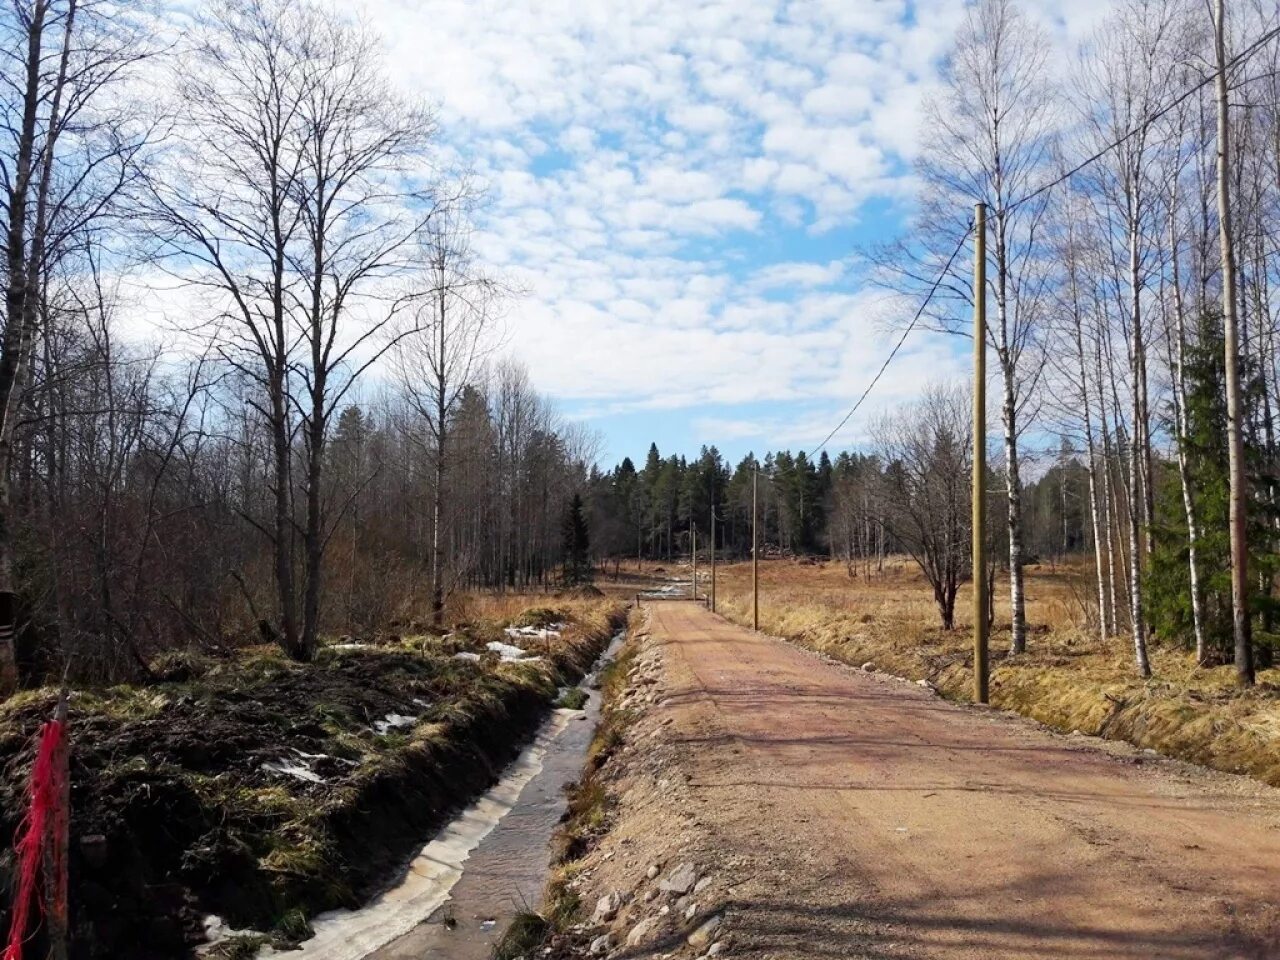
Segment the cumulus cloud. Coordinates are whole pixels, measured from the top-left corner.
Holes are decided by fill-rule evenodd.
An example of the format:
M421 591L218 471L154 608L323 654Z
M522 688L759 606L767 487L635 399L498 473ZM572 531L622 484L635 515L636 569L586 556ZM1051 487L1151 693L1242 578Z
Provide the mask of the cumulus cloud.
M527 363L539 387L594 412L717 406L723 414L696 420L728 437L750 438L750 419L734 416L734 406L764 399L795 406L768 429L797 432L787 443L801 443L862 389L888 349L883 318L903 305L875 302L850 268L855 228L891 235L898 222L863 222L871 205L900 211L912 188L911 166L920 142L919 105L937 82L937 67L963 14L965 0L656 0L642 4L616 0L512 0L501 5L464 0L357 0L355 10L385 38L388 71L403 94L440 104L443 154L473 168L490 190L475 245L482 258L528 293L508 309L508 347ZM906 397L925 380L964 370L955 344L924 340L905 351L883 395ZM1104 0L1028 0L1067 49L1108 5Z

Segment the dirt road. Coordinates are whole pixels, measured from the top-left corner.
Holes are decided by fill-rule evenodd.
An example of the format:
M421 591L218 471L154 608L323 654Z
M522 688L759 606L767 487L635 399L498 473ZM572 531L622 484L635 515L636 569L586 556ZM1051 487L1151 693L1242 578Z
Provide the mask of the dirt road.
M652 713L653 737L670 741L701 831L720 862L736 864L726 920L732 957L1099 958L1280 958L1280 792L1245 779L1213 773L1081 737L1056 736L1025 721L987 710L950 704L915 685L830 664L783 642L754 635L686 602L650 603L652 641L662 652L661 696Z

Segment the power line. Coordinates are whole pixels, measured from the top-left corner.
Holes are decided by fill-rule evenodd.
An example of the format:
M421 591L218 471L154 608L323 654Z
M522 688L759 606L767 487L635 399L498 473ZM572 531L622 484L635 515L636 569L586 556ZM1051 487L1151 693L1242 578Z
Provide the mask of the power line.
M1173 100L1124 134L1066 172L1005 206L999 213L1007 213L1045 193L1071 178L1088 166L1100 159L1112 150L1124 143L1179 106L1196 93L1216 80L1217 74L1216 69L1199 82L1190 87ZM1231 69L1246 60L1273 39L1280 35L1280 27L1276 27L1259 38L1227 64L1227 69Z
M806 455L810 459L824 449L827 444L847 423L857 411L888 368L923 314L973 230L973 222L971 220L913 317L875 375L856 402L843 418L821 443Z
M1005 206L1001 213L1009 212L1063 183L1173 110L1216 79L1216 70L1188 89L1124 134L1066 172ZM810 459L822 451L831 440L851 419L877 384L903 345L923 314L973 229L971 221L912 319L878 371L853 406L819 445L805 455ZM1267 32L1234 57L1227 65L1227 69L1232 69L1249 58L1265 45L1280 35L1280 26Z

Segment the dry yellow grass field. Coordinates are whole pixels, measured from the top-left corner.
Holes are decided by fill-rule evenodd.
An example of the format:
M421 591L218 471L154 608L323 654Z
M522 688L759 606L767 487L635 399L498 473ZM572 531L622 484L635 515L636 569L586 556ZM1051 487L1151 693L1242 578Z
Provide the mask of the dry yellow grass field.
M1064 732L1076 731L1116 739L1223 770L1250 775L1280 787L1280 669L1261 670L1255 690L1237 691L1231 667L1200 669L1185 651L1157 644L1152 649L1153 679L1144 681L1136 675L1129 640L1121 635L1102 643L1088 624L1082 599L1090 588L1086 570L1079 566L1028 568L1028 654L1017 657L1006 656L1008 612L1006 585L997 580L996 626L992 636L992 704L1021 713ZM957 605L957 630L942 631L930 591L913 565L897 559L869 580L850 578L843 564L774 560L761 562L760 629L851 664L873 663L876 669L911 679L927 679L948 698L969 699L972 672L969 594L963 589ZM733 621L751 624L751 575L749 563L719 567L718 611Z

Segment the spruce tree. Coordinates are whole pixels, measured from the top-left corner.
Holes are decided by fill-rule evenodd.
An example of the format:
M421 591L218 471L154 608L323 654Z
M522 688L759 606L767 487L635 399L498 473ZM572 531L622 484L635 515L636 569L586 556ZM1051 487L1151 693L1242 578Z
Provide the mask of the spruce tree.
M563 519L562 528L562 549L564 560L564 568L563 579L566 586L574 586L588 584L592 581L592 567L590 559L590 546L589 529L583 502L581 495L576 492L571 499Z
M1185 366L1187 435L1184 442L1200 526L1196 557L1204 594L1205 637L1214 662L1225 663L1233 658L1228 457L1226 438L1227 411L1221 323L1218 317L1208 313L1201 318L1194 342L1187 344ZM1151 619L1157 636L1192 644L1193 634L1186 517L1177 473L1167 470L1159 483L1155 528L1156 546L1147 575ZM1258 498L1249 514L1250 567L1270 583L1277 565L1271 530L1275 507ZM1267 629L1273 617L1273 597L1254 588L1250 597L1251 614L1262 621L1257 638L1261 661L1270 662L1270 637ZM1266 490L1275 480L1264 475L1268 465L1253 430L1246 429L1245 458L1253 491ZM1242 358L1241 371L1246 404L1259 403L1262 386L1255 364Z

